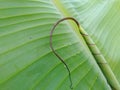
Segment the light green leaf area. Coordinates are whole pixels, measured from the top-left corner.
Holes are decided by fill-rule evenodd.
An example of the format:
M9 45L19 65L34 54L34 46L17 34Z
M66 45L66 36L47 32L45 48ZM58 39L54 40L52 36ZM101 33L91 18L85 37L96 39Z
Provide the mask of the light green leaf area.
M70 83L67 70L57 57L52 52L49 45L49 41L50 31L56 21L64 17L72 16L78 20L83 28L85 29L92 38L105 57L119 81L120 81L120 77L119 66L120 62L119 58L120 50L119 45L118 45L120 41L119 37L120 29L119 31L120 25L119 16L120 14L118 10L120 9L119 6L120 3L116 1L86 0L53 0L55 1L47 0L32 0L34 1L26 0L19 1L17 0L6 0L4 1L0 1L0 90L70 90ZM58 54L62 57L67 64L70 69L72 77L73 85L74 90L111 90L111 89L106 80L101 70L95 60L88 47L82 37L77 31L77 28L74 22L67 22L65 21L58 26L55 31L53 37L53 46Z

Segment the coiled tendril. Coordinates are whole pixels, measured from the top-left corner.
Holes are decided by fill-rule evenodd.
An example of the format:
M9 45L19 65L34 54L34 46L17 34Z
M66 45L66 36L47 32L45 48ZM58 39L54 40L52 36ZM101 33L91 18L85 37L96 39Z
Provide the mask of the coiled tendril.
M77 25L79 29L79 25L78 21L71 17L67 17L62 19L61 19L55 23L52 29L51 28L50 37L50 47L52 51L57 57L58 59L59 57L59 59L65 66L69 74L70 86L71 89L73 89L73 83L72 82L70 70L68 66L64 61L62 57L61 58L55 50L54 50L52 42L53 33L57 25L61 22L65 20L73 20Z

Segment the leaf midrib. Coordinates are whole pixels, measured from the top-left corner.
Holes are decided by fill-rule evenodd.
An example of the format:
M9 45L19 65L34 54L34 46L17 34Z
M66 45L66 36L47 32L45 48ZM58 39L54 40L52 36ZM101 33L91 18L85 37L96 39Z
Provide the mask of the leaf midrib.
M86 43L86 42L83 37L80 33L77 25L71 21L68 21L68 26L72 28L73 32L75 32L75 33L79 39L82 43L82 46L88 54L92 54L90 55L95 59L94 56L93 56L91 51ZM67 11L59 0L53 0L53 2L54 4L63 16L64 17L72 17L70 13ZM105 80L107 81L107 80L102 71L101 72L103 75ZM96 62L96 60L95 60L94 60L96 64L98 65ZM98 66L100 69L100 70L102 69ZM109 83L108 85L110 86Z
M76 34L80 41L81 43L82 41L82 46L80 47L82 47L86 50L84 51L88 51L86 52L90 54L91 53L86 43L82 36L79 32L78 26L72 21L69 20L68 22L68 26L73 29L70 29ZM72 17L70 13L66 10L59 0L53 0L53 2L56 7L59 11L63 17ZM93 54L91 54L91 55L92 55Z

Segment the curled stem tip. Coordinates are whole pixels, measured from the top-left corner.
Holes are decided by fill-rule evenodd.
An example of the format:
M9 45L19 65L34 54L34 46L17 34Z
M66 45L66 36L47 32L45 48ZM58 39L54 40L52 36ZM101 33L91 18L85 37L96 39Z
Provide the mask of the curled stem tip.
M61 19L55 23L52 29L51 28L50 37L50 47L52 51L57 57L65 66L69 74L70 86L71 89L73 89L73 85L71 77L71 73L69 68L67 64L66 64L61 56L57 53L53 47L52 39L53 35L53 33L57 25L61 22L65 20L73 20L77 25L79 28L79 24L78 21L71 17L67 17L62 19Z

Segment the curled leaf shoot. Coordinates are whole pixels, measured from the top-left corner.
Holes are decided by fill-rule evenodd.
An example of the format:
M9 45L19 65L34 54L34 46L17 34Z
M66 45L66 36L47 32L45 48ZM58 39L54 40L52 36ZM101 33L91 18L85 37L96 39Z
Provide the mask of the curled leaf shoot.
M57 25L61 22L65 20L71 20L75 22L79 30L79 31L83 38L86 43L86 45L87 45L89 49L96 61L100 68L103 73L104 77L105 76L108 83L113 90L120 90L120 85L111 69L104 57L96 45L93 41L92 39L82 27L80 27L79 22L75 19L72 17L67 17L63 18L59 20L56 22L51 30L50 35L50 47L52 51L57 57L65 66L69 74L69 78L71 85L70 83L70 88L73 89L73 84L72 82L70 70L67 64L66 64L61 56L59 56L59 54L54 50L52 42L53 33Z

